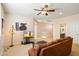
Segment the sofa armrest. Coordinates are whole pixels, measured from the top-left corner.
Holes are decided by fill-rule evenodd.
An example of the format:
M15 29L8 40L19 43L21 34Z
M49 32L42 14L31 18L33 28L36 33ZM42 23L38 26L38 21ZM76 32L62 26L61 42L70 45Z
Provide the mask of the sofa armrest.
M28 51L29 56L37 56L37 54L38 50L34 48L30 48Z

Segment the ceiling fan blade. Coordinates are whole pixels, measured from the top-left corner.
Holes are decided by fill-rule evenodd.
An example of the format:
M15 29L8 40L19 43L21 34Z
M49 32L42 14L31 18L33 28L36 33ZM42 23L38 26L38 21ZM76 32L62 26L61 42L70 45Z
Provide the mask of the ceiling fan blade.
M41 12L37 14L37 15L41 14Z
M47 10L47 12L55 12L55 9L51 9L53 10Z
M37 11L43 11L38 9L37 9L33 9Z

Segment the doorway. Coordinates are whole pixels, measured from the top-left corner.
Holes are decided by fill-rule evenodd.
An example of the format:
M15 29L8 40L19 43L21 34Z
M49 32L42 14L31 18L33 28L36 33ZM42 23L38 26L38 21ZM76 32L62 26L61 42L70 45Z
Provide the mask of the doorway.
M43 40L49 42L51 42L53 39L53 25L47 22L38 22L34 24L35 29L34 27L35 37L35 39L39 41Z

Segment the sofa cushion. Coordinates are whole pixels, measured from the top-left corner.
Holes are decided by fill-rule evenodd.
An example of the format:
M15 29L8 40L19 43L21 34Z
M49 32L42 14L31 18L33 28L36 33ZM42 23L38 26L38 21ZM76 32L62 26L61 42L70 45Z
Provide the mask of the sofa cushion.
M38 53L37 49L33 48L31 48L28 50L29 56L37 56L37 51Z
M38 47L39 47L37 55L39 55L40 52L42 48L44 48L48 45L46 44L39 44Z
M61 39L57 39L57 43L58 42L64 41L64 38L59 38Z
M65 38L67 39L74 39L68 36L68 37Z
M56 43L58 41L53 41L51 42L50 42L46 45L49 46Z
M60 42L68 39L67 38L66 36L65 38L62 38L56 40L59 42Z
M41 44L40 43L39 48L43 48L47 46L47 44Z

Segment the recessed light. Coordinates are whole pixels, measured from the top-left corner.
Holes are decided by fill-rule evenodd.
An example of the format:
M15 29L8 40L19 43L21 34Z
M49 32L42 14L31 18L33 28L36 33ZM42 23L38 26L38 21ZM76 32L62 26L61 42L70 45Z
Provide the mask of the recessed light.
M38 20L38 22L42 22L42 20Z
M59 15L62 15L64 13L60 12L59 11Z

